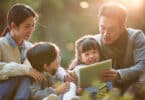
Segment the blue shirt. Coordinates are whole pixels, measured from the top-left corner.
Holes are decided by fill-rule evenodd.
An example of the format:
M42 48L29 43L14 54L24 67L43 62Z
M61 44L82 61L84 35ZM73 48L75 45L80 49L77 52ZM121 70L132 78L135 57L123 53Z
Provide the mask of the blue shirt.
M28 45L28 43L24 41L21 46L18 47L17 45L15 41L10 34L11 33L7 33L6 36L5 36L8 41L9 44L13 47L17 47L19 48L20 54L21 63L24 63L26 57L26 53L29 46L30 48L30 42Z

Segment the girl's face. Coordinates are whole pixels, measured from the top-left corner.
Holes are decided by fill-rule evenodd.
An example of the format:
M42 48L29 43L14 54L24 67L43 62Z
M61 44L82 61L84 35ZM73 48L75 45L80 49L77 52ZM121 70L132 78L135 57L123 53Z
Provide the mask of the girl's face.
M88 64L86 65L91 64L98 62L100 59L100 55L98 50L97 50L91 49L93 50L89 50L87 51L82 53L81 56L81 62L84 64Z
M15 39L20 41L23 40L29 40L30 39L35 27L35 22L36 22L34 17L30 17L28 18L18 26L14 25L16 24L12 25L13 27L12 28L14 31L12 35L14 38Z

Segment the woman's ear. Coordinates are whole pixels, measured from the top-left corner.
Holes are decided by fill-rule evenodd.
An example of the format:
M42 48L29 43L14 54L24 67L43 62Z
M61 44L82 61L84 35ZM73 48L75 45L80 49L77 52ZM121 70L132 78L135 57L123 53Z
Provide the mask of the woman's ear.
M17 26L16 25L14 22L12 22L10 27L12 28L10 29L16 29Z
M44 70L47 70L48 69L48 65L46 64L44 64L43 67Z

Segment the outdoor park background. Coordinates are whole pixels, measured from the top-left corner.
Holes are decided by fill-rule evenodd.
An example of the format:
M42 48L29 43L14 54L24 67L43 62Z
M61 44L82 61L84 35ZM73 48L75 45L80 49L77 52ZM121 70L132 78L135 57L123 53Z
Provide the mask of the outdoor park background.
M18 3L25 3L31 6L38 13L40 18L39 19L38 23L37 23L35 32L33 34L31 41L34 43L40 41L51 41L55 43L60 47L62 54L62 66L66 68L67 68L69 63L70 63L74 56L74 44L75 40L82 36L86 34L95 34L99 33L98 30L98 20L97 15L98 9L102 3L110 1L113 1L113 0L0 0L0 34L6 25L6 15L8 10L13 4ZM127 7L128 11L128 21L127 23L129 27L138 28L144 31L145 33L145 0L115 0L114 1L124 3L123 4Z

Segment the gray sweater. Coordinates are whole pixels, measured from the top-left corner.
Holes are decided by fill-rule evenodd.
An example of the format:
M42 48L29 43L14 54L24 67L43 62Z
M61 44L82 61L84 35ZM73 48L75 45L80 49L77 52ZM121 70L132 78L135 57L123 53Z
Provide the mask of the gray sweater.
M33 82L33 83L31 87L31 96L33 100L41 100L46 97L50 95L51 94L56 94L54 90L53 85L55 85L55 84L60 82L64 82L64 77L66 74L65 70L61 67L59 67L55 75L53 76L52 76L47 72L42 73L45 78L45 80L44 81L40 83L41 82L35 82L37 81Z
M10 77L19 76L28 75L29 73L29 69L30 71L31 66L28 61L29 60L25 60L25 61L22 65L21 62L21 56L18 46L12 46L9 42L6 37L1 37L0 40L0 80L5 80L9 78ZM25 41L24 42L26 46L26 50L31 46L29 42Z
M113 68L118 70L117 71L119 72L121 79L117 81L116 80L116 85L120 85L121 87L126 85L128 84L129 86L130 82L131 82L138 79L144 72L145 70L145 38L144 34L141 30L137 30L129 28L128 28L120 38L117 42L111 45L104 45L101 40L101 34L95 35L95 37L99 44L100 45L103 58L103 60L106 59L110 59L110 57L113 61Z

